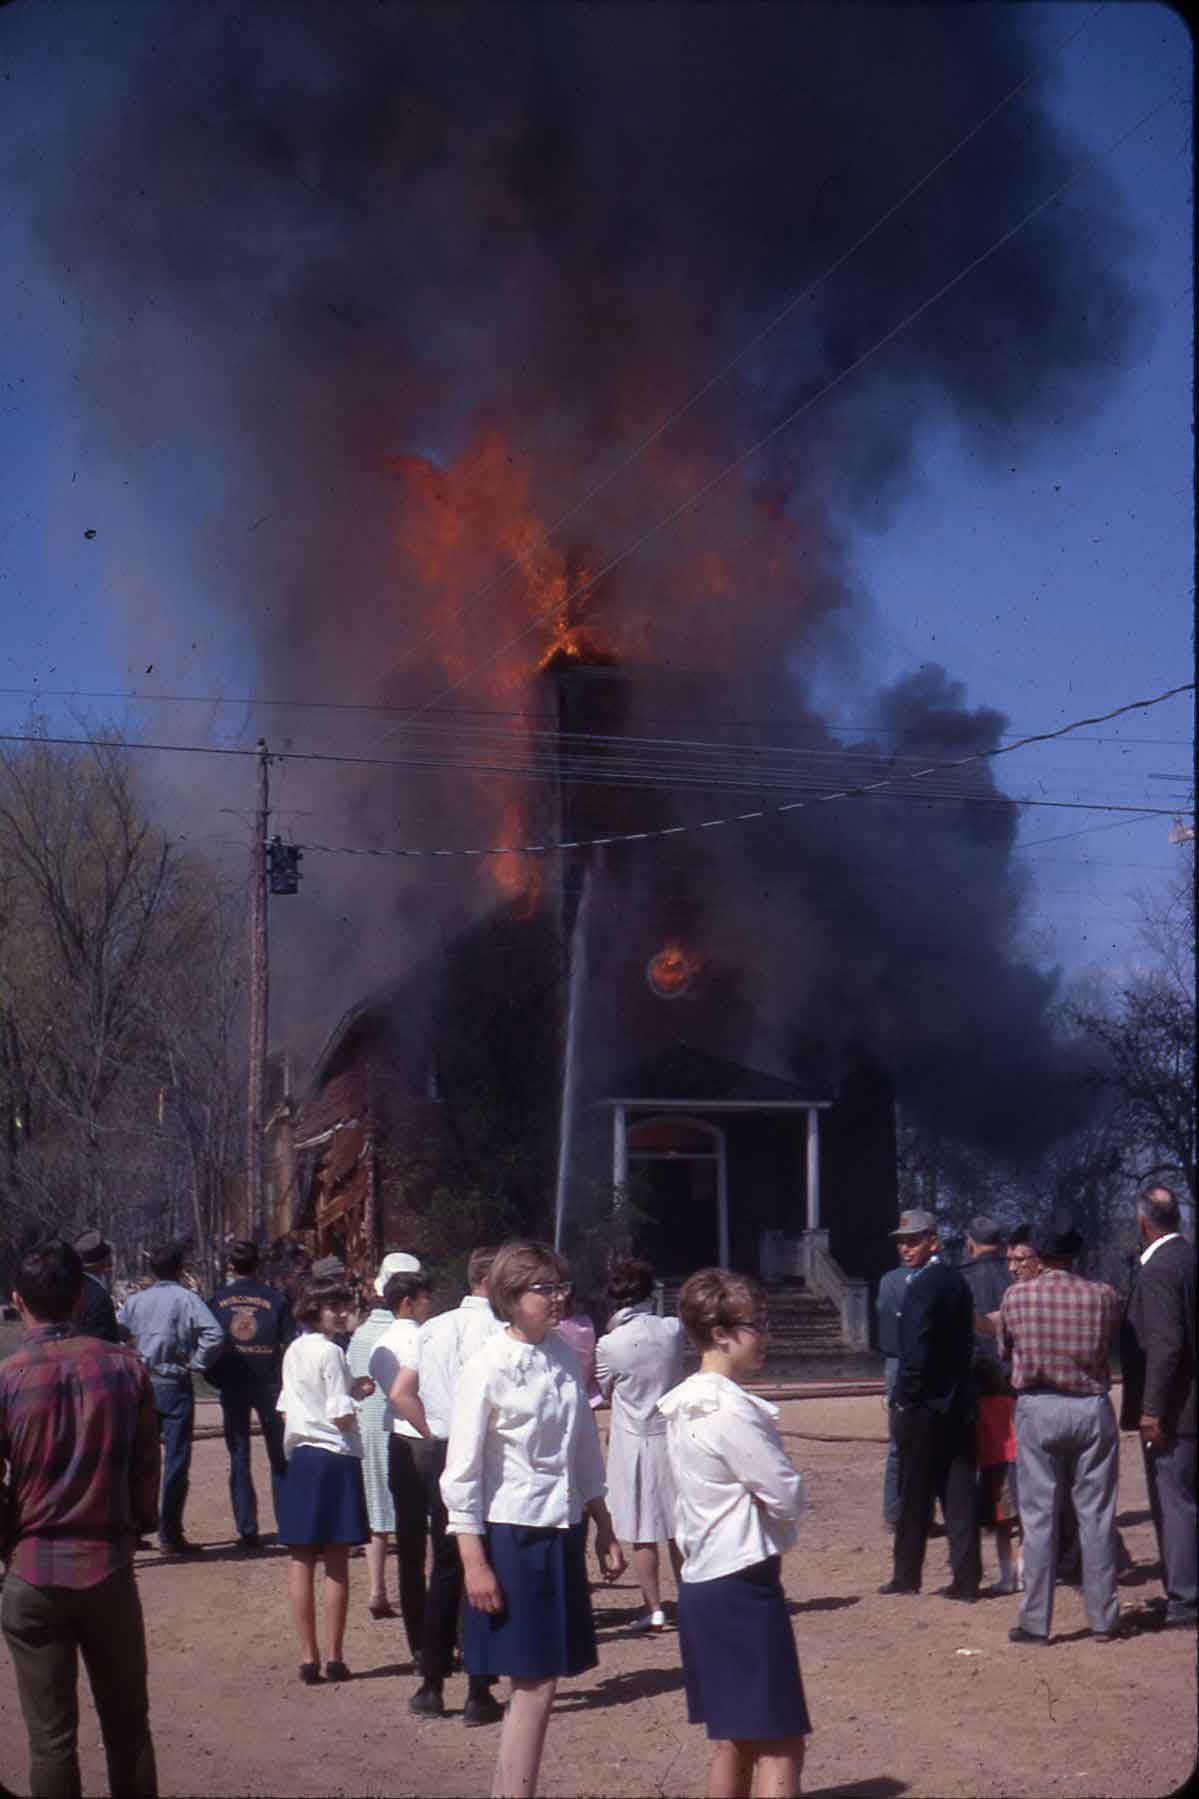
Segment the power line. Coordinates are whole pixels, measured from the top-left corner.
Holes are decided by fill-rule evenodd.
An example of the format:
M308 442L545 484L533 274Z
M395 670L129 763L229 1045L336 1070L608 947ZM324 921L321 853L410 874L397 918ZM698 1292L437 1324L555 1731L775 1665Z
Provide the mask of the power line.
M431 698L416 716L456 691L518 645L553 612L569 608L623 562L706 497L731 474L768 445L995 254L1032 221L1079 182L1085 174L1110 155L1169 104L1182 90L1176 88L1139 118L1137 122L1100 153L1084 160L1077 170L882 337L754 443L565 597L542 610L514 637Z
M901 782L949 772L994 759L1034 744L1056 740L1086 725L1104 723L1136 710L1147 710L1195 689L1195 683L1184 683L1151 698L1126 703L1103 714L1076 721L1048 731L1031 733L1014 741L945 762L925 765L915 770L844 790L854 795L881 790ZM174 744L86 736L70 737L36 733L0 733L0 742L39 744L60 747L91 747L135 751L246 758L258 756L259 750L251 747ZM359 756L336 752L286 750L272 753L272 760L347 766L406 768L413 766L411 759ZM1085 809L1123 810L1174 815L1176 808L1138 808L1112 805ZM487 769L487 764L467 765L446 762L445 766ZM1021 803L1062 805L1072 803L1029 800ZM618 740L595 737L600 744ZM841 760L852 759L855 753L849 751ZM586 742L591 734L576 734ZM822 798L843 797L840 792ZM888 767L897 759L886 758Z
M1123 819L1107 824L1100 824L1084 827L1078 830L1048 837L1032 839L1013 847L1020 852L1042 844L1069 840L1085 834L1121 828L1162 815L1156 809L1142 812L1140 816Z
M1195 683L1185 683L1149 700L1128 703L1103 714L1082 719L1053 731L1031 735L1019 741L920 770L782 805L688 824L600 836L588 839L544 844L463 848L359 848L304 843L303 848L323 853L391 857L481 857L511 855L544 855L559 851L662 839L760 819L842 799L869 796L884 789L979 762L990 761L1036 742L1055 740L1082 726L1100 724L1133 710L1146 709L1194 689ZM1089 807L1076 802L1031 801L1026 803L1058 808L1115 811L1157 812L1160 816L1175 816L1172 808Z
M0 687L0 696L114 701L137 704L170 704L237 707L242 710L265 709L306 710L391 716L411 714L431 720L439 714L414 705L271 697L255 694L240 696L149 693L137 690L50 689L38 686ZM905 727L874 722L793 722L787 724L793 733L834 731L889 736L907 735ZM548 712L518 708L446 707L440 715L450 720L495 719L521 720L549 716ZM701 716L642 714L645 724L655 723L660 717L677 726L690 724L727 729L761 729L762 719L739 719L708 715ZM1191 738L1133 738L1117 734L1093 737L1074 736L1075 743L1118 743L1124 746L1191 747ZM601 738L589 733L562 733L565 738L576 736L592 741L676 741L651 739ZM812 755L853 753L782 745L779 749ZM759 746L725 745L718 739L706 740L716 747L747 750ZM1024 734L1016 730L996 734L1007 742ZM420 727L431 731L443 728L430 722Z

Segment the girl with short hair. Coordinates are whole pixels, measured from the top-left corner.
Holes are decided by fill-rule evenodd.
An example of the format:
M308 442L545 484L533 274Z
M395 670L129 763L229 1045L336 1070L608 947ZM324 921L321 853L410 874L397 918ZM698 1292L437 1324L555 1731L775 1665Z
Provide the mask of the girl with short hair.
M667 1448L677 1492L677 1541L684 1558L679 1588L679 1630L689 1722L704 1723L713 1746L706 1789L709 1799L790 1798L799 1793L806 1735L811 1729L796 1649L780 1577L781 1555L792 1544L802 1503L800 1479L783 1448L776 1421L777 1408L743 1389L762 1366L766 1336L765 1291L757 1282L724 1269L709 1267L688 1278L679 1292L679 1316L701 1356L700 1369L657 1402L667 1422Z
M470 1676L508 1675L512 1686L502 1729L493 1794L529 1796L535 1791L549 1713L558 1679L596 1666L596 1642L585 1565L585 1513L596 1522L596 1551L606 1580L617 1579L625 1564L604 1500L604 1467L594 1417L581 1382L577 1357L553 1335L571 1289L567 1267L552 1249L542 1243L518 1241L502 1245L492 1264L487 1285L492 1308L508 1327L488 1338L462 1368L455 1393L441 1490L463 1565L467 1605L463 1633L463 1661Z
M324 1675L335 1682L350 1678L343 1656L347 1613L350 1548L370 1540L362 1473L362 1446L354 1401L371 1396L375 1385L368 1375L353 1380L345 1354L334 1339L345 1330L354 1297L346 1281L333 1277L308 1281L294 1309L301 1332L284 1355L278 1411L283 1414L287 1471L279 1483L277 1509L278 1539L289 1547L289 1594L302 1654L299 1678L309 1686L319 1681L321 1660L316 1631L315 1575L318 1559L325 1569L324 1610L328 1652Z

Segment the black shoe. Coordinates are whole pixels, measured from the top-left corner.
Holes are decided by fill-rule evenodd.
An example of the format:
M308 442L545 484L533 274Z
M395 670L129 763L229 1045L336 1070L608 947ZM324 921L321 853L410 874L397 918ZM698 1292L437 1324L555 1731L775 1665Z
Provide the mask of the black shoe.
M463 1722L468 1728L502 1722L505 1708L489 1694L486 1695L471 1695L466 1699L463 1709Z
M238 1539L238 1548L245 1550L258 1550L261 1546L261 1536L256 1532L248 1532L240 1535Z
M1048 1636L1042 1636L1026 1631L1022 1626L1016 1625L1008 1631L1009 1642L1047 1646L1050 1640Z
M318 1684L321 1678L319 1661L301 1663L298 1671L301 1682L308 1685Z
M979 1596L977 1590L972 1590L960 1587L957 1583L952 1583L937 1590L938 1596L952 1600L967 1603L975 1603Z
M203 1553L203 1546L189 1541L182 1536L178 1538L160 1542L160 1548L163 1555L173 1557L190 1557L199 1555Z
M906 1584L893 1579L878 1587L878 1592L882 1595L916 1595L921 1591L919 1587Z
M325 1675L328 1680L335 1682L342 1682L351 1679L351 1673L344 1661L338 1660L328 1660L325 1666Z
M1093 1641L1107 1643L1123 1640L1136 1633L1122 1619L1111 1631L1096 1631L1092 1630L1090 1634Z
M408 1706L410 1711L419 1715L436 1716L444 1716L445 1708L441 1687L425 1682L409 1697Z

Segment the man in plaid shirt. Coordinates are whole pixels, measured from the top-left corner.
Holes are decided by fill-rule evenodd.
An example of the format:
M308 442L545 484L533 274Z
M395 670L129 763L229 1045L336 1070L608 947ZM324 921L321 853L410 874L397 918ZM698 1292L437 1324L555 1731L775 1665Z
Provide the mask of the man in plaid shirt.
M158 1784L148 1718L146 1649L142 1612L133 1573L133 1552L139 1534L156 1526L160 1456L157 1421L150 1379L132 1349L83 1333L73 1321L84 1290L81 1257L69 1244L55 1239L29 1252L20 1263L14 1299L29 1334L23 1346L0 1365L0 1551L9 1568L0 1603L0 1625L12 1656L30 1745L30 1788L34 1799L77 1799L81 1789L77 1745L77 1653L82 1650L105 1743L111 1792L127 1799L154 1799Z
M1044 1644L1049 1641L1053 1604L1059 1486L1069 1487L1078 1520L1085 1606L1093 1638L1107 1643L1118 1636L1116 1504L1119 1436L1110 1398L1110 1345L1119 1321L1120 1303L1112 1287L1075 1276L1071 1265L1083 1243L1069 1215L1059 1210L1035 1235L1034 1244L1044 1269L1036 1278L1013 1284L1002 1297L998 1334L1000 1355L1011 1358L1020 1514L1023 1536L1025 1590L1018 1623L1008 1634L1015 1642Z

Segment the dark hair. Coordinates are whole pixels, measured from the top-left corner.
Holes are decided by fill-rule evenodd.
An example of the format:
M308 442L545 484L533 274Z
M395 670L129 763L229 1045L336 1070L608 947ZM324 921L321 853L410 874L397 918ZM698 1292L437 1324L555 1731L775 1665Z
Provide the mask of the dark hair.
M180 1275L184 1259L184 1250L177 1242L156 1247L148 1252L147 1258L151 1272L157 1279L176 1280Z
M1172 1187L1165 1181L1159 1178L1151 1178L1142 1185L1137 1200L1137 1211L1146 1221L1154 1231L1162 1234L1179 1231L1181 1223L1181 1209L1179 1200Z
M684 1282L679 1292L678 1312L688 1336L694 1345L702 1350L714 1342L713 1332L717 1327L731 1329L740 1324L764 1318L767 1304L766 1289L755 1279L716 1266L697 1271Z
M229 1245L227 1255L228 1263L238 1275L248 1275L255 1271L259 1262L259 1251L256 1244L247 1240L236 1240Z
M475 1248L470 1255L467 1266L467 1282L472 1291L483 1284L488 1277L497 1252L495 1246L481 1246Z
M327 1306L353 1306L355 1298L352 1290L345 1280L334 1276L312 1277L301 1288L294 1310L294 1317L299 1324L311 1327L319 1324L322 1311Z
M1021 1222L1012 1228L1007 1237L1007 1243L1008 1247L1028 1245L1032 1240L1032 1228L1027 1222Z
M607 1295L610 1302L615 1306L636 1304L646 1299L653 1291L655 1276L654 1267L647 1259L631 1256L614 1257L609 1265Z
M513 1240L502 1244L497 1251L488 1278L488 1291L492 1309L496 1316L506 1322L511 1322L519 1297L533 1285L540 1282L566 1283L570 1278L568 1265L548 1244L532 1240Z
M85 1277L82 1259L71 1244L58 1238L43 1242L27 1252L19 1262L15 1283L15 1291L32 1316L40 1322L55 1323L70 1320L78 1303Z
M395 1313L401 1304L432 1292L432 1279L423 1271L402 1271L389 1276L381 1296L383 1306Z

